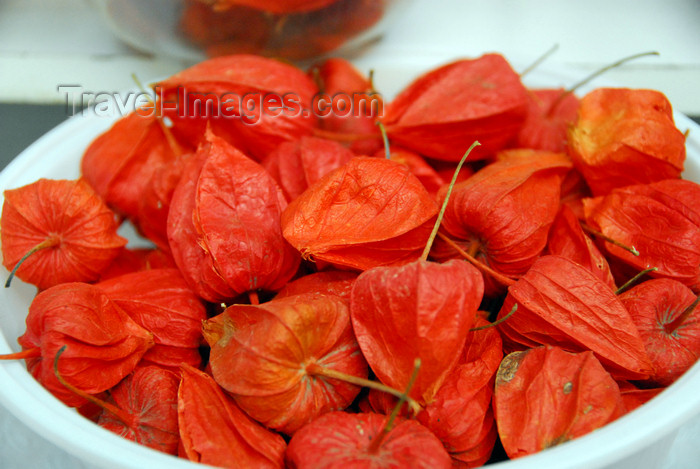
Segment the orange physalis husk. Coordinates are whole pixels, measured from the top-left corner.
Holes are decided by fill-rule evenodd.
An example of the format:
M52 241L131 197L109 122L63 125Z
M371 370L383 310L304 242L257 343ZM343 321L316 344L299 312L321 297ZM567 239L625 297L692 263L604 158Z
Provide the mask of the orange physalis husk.
M550 229L547 244L547 253L568 258L587 268L612 289L616 289L615 281L607 261L591 239L584 232L577 217L569 206L562 205Z
M157 366L138 366L134 371L110 391L110 402L123 412L116 415L107 410L103 411L98 420L98 425L132 441L166 453L176 455L179 441L177 396L179 383L178 377L175 373Z
M678 178L683 170L685 158L685 136L675 127L671 106L666 97L658 91L617 88L598 88L581 99L576 124L570 129L568 138L570 154L575 166L583 175L595 196L605 195L617 187L654 182L659 180Z
M400 469L409 467L419 469L448 469L452 467L451 459L441 443L429 430L414 420L399 419L376 450L372 451L372 442L381 432L387 421L387 416L381 414L367 413L354 414L342 412L331 412L320 417L305 426L292 437L286 455L288 466L298 469L325 469L344 468L371 469L375 468Z
M625 406L617 384L591 352L570 353L555 347L546 346L513 353L505 357L497 373L493 404L500 438L506 453L513 459L532 454L582 436L609 423L625 413Z
M352 290L351 303L352 322L359 345L370 366L380 381L389 386L400 389L405 388L413 370L414 359L419 358L423 363L410 395L422 403L430 403L459 359L483 295L483 280L481 274L466 261L454 260L441 264L419 260L400 266L378 267L363 272L356 280Z
M405 165L389 160L370 157L355 157L344 166L326 175L291 203L283 213L281 221L285 238L306 257L362 270L376 266L409 261L418 258L429 236L433 218L438 210L437 204L420 182Z
M301 259L299 253L284 239L280 222L281 213L286 207L286 201L279 187L263 167L240 152L220 138L207 134L208 143L203 145L203 150L209 153L199 175L195 198L194 223L199 236L198 242L212 259L214 267L236 295L251 291L261 290L278 291L296 274Z
M279 216L286 205L284 195L271 177L262 167L220 138L208 132L207 141L201 145L185 172L189 177L183 177L174 193L168 222L168 233L173 256L189 286L200 296L209 301L224 301L246 292L260 289L274 291L283 287L296 272L300 262L300 255L283 239Z
M203 323L204 337L211 346L210 363L213 376L217 383L233 395L240 407L252 417L267 426L287 434L292 434L303 425L323 413L347 407L359 392L360 387L323 376L323 368L366 379L368 371L353 332L346 301L337 296L311 293L287 297L258 305L232 305L220 315Z
M235 142L239 148L259 161L283 142L295 140L304 135L310 135L316 123L314 115L303 110L311 109L313 97L318 91L314 83L302 70L280 61L253 55L229 55L206 60L182 71L159 83L164 101L179 103L177 109L164 109L164 114L172 120L175 133L181 130L192 134L198 144L206 122L210 123L216 134Z
M167 236L167 220L173 193L178 184L187 162L191 157L191 153L180 156L168 163L161 166L154 171L149 182L140 194L137 218L137 227L140 232L162 250L168 253L170 249Z
M155 365L159 367L168 369L174 372L178 372L180 366L186 364L198 368L202 366L203 360L199 349L191 347L182 347L166 345L156 343L144 354L139 364L144 366L149 365Z
M5 191L0 230L3 264L10 271L22 262L16 272L17 277L36 286L41 290L66 282L87 282L97 280L102 272L107 268L128 241L117 234L118 225L113 212L107 208L102 200L83 179L73 180L54 180L40 179L34 183L15 189Z
M435 434L443 443L454 460L453 467L479 467L487 462L492 452L497 436L497 431L491 405L495 375L503 355L501 336L495 327L488 328L469 332L465 348L456 366L448 376L430 404L418 416L418 420ZM489 322L477 316L474 327L486 327Z
M418 421L434 433L441 441L453 459L453 467L478 467L486 463L490 457L497 437L497 432L491 405L495 375L503 357L502 342L496 327L489 327L485 329L469 331L466 345L456 366L449 374L431 402L417 416ZM371 389L366 401L360 403L361 410L389 414L396 403L395 397ZM477 315L474 327L483 327L491 324Z
M652 372L652 366L647 355L639 332L630 315L612 289L586 268L564 257L549 255L538 259L526 274L508 289L508 293L498 317L503 318L517 303L517 312L498 326L505 339L529 347L540 345L553 345L572 352L592 351L616 379L646 379Z
M700 356L700 309L693 306L697 297L688 287L677 281L668 279L652 279L642 283L621 294L620 299L629 312L639 331L654 369L649 381L657 386L668 386L695 364Z
M153 343L152 334L140 326L115 304L98 287L83 283L64 283L40 292L31 303L26 321L27 331L17 339L24 352L3 356L2 359L26 358L28 371L48 390L68 406L77 407L87 402L83 397L78 396L59 382L54 372L53 364L55 356L62 347L67 346L58 366L58 370L63 378L78 389L90 394L98 394L111 388L133 371L139 361Z
M199 242L199 235L194 222L193 216L196 206L197 183L203 166L209 155L207 147L203 146L186 164L181 178L172 196L167 225L167 231L169 243L174 260L188 285L199 297L211 302L218 302L227 300L236 296L235 292L229 286L215 268L213 259L201 246Z
M636 193L646 195L664 204L670 208L680 213L700 227L700 205L698 201L700 197L700 185L693 181L677 179L669 179L641 186L635 186L632 190Z
M108 205L120 214L136 221L139 216L139 206L143 193L148 186L154 173L162 166L176 160L177 154L173 147L163 123L160 118L153 115L143 115L140 109L120 119L109 129L94 140L86 150L81 161L81 171L83 176Z
M206 310L201 300L190 289L177 269L154 269L123 275L96 285L116 304L141 326L153 334L155 345L143 357L150 362L170 366L177 365L177 359L185 359L186 363L196 364L200 363L198 348L203 340L201 332L201 322L207 318Z
M442 232L478 260L499 273L509 277L518 277L525 273L545 247L549 228L558 212L561 180L572 166L566 154L520 149L501 152L497 161L487 166L465 181L455 185L441 228ZM430 255L437 260L462 257L443 241L438 238ZM503 287L488 280L486 289L488 293L499 292ZM439 192L439 198L443 200L446 187Z
M354 157L354 153L335 141L314 137L302 137L296 141L282 143L263 160L262 165L280 186L287 200L291 201L303 193L309 186L313 184L326 174L344 165Z
M578 171L574 169L568 172L562 181L560 197L560 203L563 205L567 205L574 213L578 219L582 220L584 219L583 210L583 205L582 200L591 196L590 190L587 185L583 177Z
M349 97L353 104L352 109L348 112L329 112L318 119L320 129L342 135L365 137L351 142L348 148L358 155L370 155L380 150L382 146L382 142L380 132L375 122L383 113L383 102L382 97L371 89L372 83L364 76L347 60L340 58L330 58L312 67L309 73L311 77L320 81L321 92L332 99L336 96Z
M487 54L478 58L461 60L438 68L418 78L386 106L386 112L382 120L392 141L425 156L448 161L459 161L464 149L477 139L483 145L482 152L475 158L485 158L506 146L517 134L525 119L527 111L527 92L518 75L500 54Z
M129 248L123 247L110 265L101 274L98 281L103 281L126 274L144 270L159 269L178 268L177 267L171 255L157 248Z
M179 428L182 444L183 457L199 463L226 468L243 468L282 469L284 465L284 453L287 446L281 436L265 428L245 414L209 375L190 366L183 366L181 370L181 380L178 393L178 414Z
M697 202L700 198L700 186L690 181L672 179L645 185L630 186L613 190L609 195L583 200L586 222L592 228L625 245L634 248L640 253L636 256L622 248L605 241L604 248L613 258L622 261L637 272L653 266L658 269L651 276L677 280L695 290L700 289L700 214Z
M566 151L568 129L575 122L579 105L579 99L571 92L560 89L529 89L527 94L528 98L528 109L525 121L518 133L515 146L521 148L526 148L558 152Z

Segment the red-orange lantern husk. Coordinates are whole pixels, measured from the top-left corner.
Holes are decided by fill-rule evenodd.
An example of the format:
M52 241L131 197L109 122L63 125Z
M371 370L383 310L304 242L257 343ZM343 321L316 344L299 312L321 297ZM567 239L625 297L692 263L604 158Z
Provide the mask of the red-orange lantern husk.
M364 271L371 267L409 261L417 259L426 243L432 227L432 220L438 210L436 203L420 182L405 165L389 160L370 157L355 157L344 166L326 175L291 203L283 213L281 221L285 238L307 258L312 258Z
M181 379L178 394L178 412L179 430L182 442L182 456L192 461L213 466L228 468L251 467L269 469L282 469L284 465L284 453L287 446L281 436L265 428L245 414L209 375L190 366L183 366L181 370Z
M341 412L332 412L320 417L304 427L293 436L289 444L286 456L288 467L299 469L325 469L350 467L361 469L379 468L400 469L408 467L420 469L447 469L451 467L451 459L439 440L427 429L414 420L399 420L389 432L377 449L372 450L372 442L381 432L387 421L387 416L381 414L367 413L354 414Z
M205 145L185 165L181 178L173 193L167 224L167 232L169 244L174 261L190 288L200 297L211 302L219 302L235 297L235 293L216 270L213 259L201 246L199 242L199 234L194 223L193 214L196 207L196 201L197 183L203 166L209 155Z
M335 141L314 137L302 137L294 142L284 142L267 156L262 164L279 185L288 201L295 199L309 187L326 174L346 164L354 155L351 151Z
M31 303L26 321L27 331L17 339L24 351L34 349L40 352L27 360L27 367L30 373L48 390L67 405L76 407L86 403L84 398L76 395L60 383L54 372L54 359L60 348L67 346L58 364L58 372L68 383L89 394L98 394L111 388L133 371L139 361L153 343L152 334L137 324L119 307L115 304L97 287L83 283L65 283L50 288L38 294Z
M506 340L523 347L542 345L557 346L571 352L592 351L616 379L646 379L652 372L652 366L646 353L640 334L629 313L610 287L584 267L564 257L548 255L537 260L526 274L508 289L508 293L498 317L503 318L517 303L517 311L498 327Z
M300 264L300 254L283 238L280 217L287 203L279 187L264 168L216 136L208 135L208 157L199 175L195 197L194 224L199 235L198 242L211 258L215 269L236 294L259 290L276 291L283 287L295 274Z
M137 219L137 226L140 232L162 250L168 253L170 249L167 236L167 220L173 193L178 184L186 164L193 154L189 153L180 156L168 163L161 166L153 172L151 179L140 194Z
M321 414L348 407L360 390L357 386L319 375L316 371L320 366L361 378L367 378L367 365L361 354L353 333L346 301L335 295L322 295L312 293L287 297L258 305L232 305L220 315L204 323L203 329L206 340L211 345L210 362L213 377L221 386L233 395L240 407L252 417L269 427L291 435L302 426Z
M131 113L120 119L108 130L96 138L85 151L81 161L81 171L83 176L108 205L120 214L134 220L138 220L142 195L147 188L155 172L174 161L182 150L180 142L174 141L168 130L164 130L165 125L156 114L155 108L145 108ZM183 148L190 151L189 145ZM178 145L176 150L172 144Z
M421 359L421 367L410 394L421 403L430 403L458 361L483 295L483 280L481 274L466 261L454 260L441 264L420 260L402 266L373 268L362 273L355 282L352 292L351 305L352 324L360 347L372 370L383 383L397 389L405 389L413 372L415 358Z
M457 364L433 398L417 416L418 420L438 437L453 458L453 467L478 467L486 463L490 457L497 438L497 431L491 405L495 375L503 357L502 341L496 327L487 327L486 329L470 331L465 348ZM396 397L370 389L367 399L359 404L361 409L390 415L396 403ZM476 328L488 326L489 322L478 316L474 324Z
M673 179L649 184L637 185L616 189L606 196L583 200L586 223L606 236L638 251L638 256L608 242L603 243L605 251L614 259L621 261L637 272L654 266L658 269L650 274L655 277L675 279L697 291L700 287L700 215L697 202L700 198L700 186L692 181Z
M654 369L650 382L658 386L668 386L700 359L700 308L696 307L688 312L687 316L681 317L697 298L693 291L678 281L667 279L652 279L638 285L620 295L620 299L637 326L644 341L646 350Z
M418 178L428 192L435 198L440 188L445 185L445 181L441 175L432 167L427 163L425 159L415 152L398 147L390 147L390 159L408 167L413 174ZM376 157L385 157L385 150L380 150L373 155ZM452 166L450 174L450 179L455 170Z
M627 381L618 381L618 385L620 389L621 395L627 411L630 412L638 408L650 400L655 397L665 389L665 387L649 388L640 388Z
M392 141L428 157L450 161L459 161L466 149L477 139L482 145L481 151L471 159L485 158L503 148L516 137L525 120L527 112L527 92L518 75L500 54L487 54L475 59L466 59L442 66L418 78L386 106L386 112L382 120Z
M123 247L110 265L101 274L98 281L104 281L122 275L139 271L154 269L160 269L177 268L176 264L169 253L156 248L129 248Z
M513 353L505 357L497 373L493 402L500 439L507 454L512 459L532 454L582 436L614 420L625 413L625 407L617 384L601 365L591 352L573 354L556 347L545 346Z
M177 269L153 269L124 275L96 284L106 295L140 325L153 334L155 345L143 357L149 362L177 368L179 360L197 366L201 361L198 348L203 341L201 330L201 322L207 318L206 309L200 298L192 292Z
M444 234L485 265L503 275L516 278L524 274L540 254L546 245L549 228L555 217L559 206L561 180L572 166L565 154L531 150L509 150L499 153L498 160L482 169L465 181L455 185L447 207L441 229ZM441 239L437 239L430 255L437 260L462 257ZM487 280L487 294L499 293L503 287ZM439 198L443 198L447 188L440 190Z
M243 151L260 160L284 141L295 140L303 135L310 135L316 123L314 114L303 111L311 109L313 97L318 90L312 80L300 69L277 60L253 55L227 55L206 60L176 74L158 84L164 102L176 103L175 108L164 107L163 113L173 121L174 132L187 134L194 145L200 142L206 122L210 122L215 132L236 143Z
M106 270L128 241L117 234L118 225L113 212L107 208L102 200L83 179L73 180L56 180L40 179L34 183L15 189L5 191L0 230L3 264L8 270L12 270L23 257L33 251L22 263L15 273L17 277L36 286L41 290L66 282L87 282L97 280L102 271Z
M274 299L277 299L307 293L332 294L345 299L349 304L353 284L358 275L355 271L328 270L314 273L301 277L290 282L278 292Z
M528 89L528 109L525 121L518 133L515 146L521 148L527 148L559 152L565 151L567 144L567 132L576 119L579 106L579 100L574 93L560 89Z
M599 88L589 93L581 99L576 124L569 129L568 138L570 153L576 167L583 175L594 194L598 196L607 194L614 188L637 184L642 184L679 177L683 169L685 157L685 136L675 127L671 106L666 97L658 91L617 88Z
M234 6L247 6L258 9L265 12L283 15L287 14L311 11L326 7L334 3L339 0L213 0L214 8L224 10Z
M296 272L300 262L300 255L283 239L279 216L286 205L284 195L269 174L259 165L222 139L207 131L207 142L202 144L193 158L188 164L184 174L174 193L168 223L168 235L173 256L187 283L199 295L209 301L226 301L243 293L260 289L274 291L283 287Z
M110 391L110 403L123 411L124 415L133 417L126 421L106 410L99 416L98 425L111 431L125 438L165 453L177 455L179 441L177 397L179 378L174 372L155 366L138 366L134 371Z
M340 58L329 58L311 68L309 75L319 81L320 91L331 101L330 105L319 119L319 128L349 137L360 136L364 137L349 143L348 148L358 155L370 155L381 149L382 141L379 129L374 122L383 115L384 104L382 97L371 89L372 84L347 60ZM345 100L353 104L348 110L340 113L333 110L333 98L339 104Z
M571 208L567 205L562 205L550 229L547 244L547 253L568 258L587 268L611 288L616 289L615 281L606 259L589 236L584 233L579 220Z

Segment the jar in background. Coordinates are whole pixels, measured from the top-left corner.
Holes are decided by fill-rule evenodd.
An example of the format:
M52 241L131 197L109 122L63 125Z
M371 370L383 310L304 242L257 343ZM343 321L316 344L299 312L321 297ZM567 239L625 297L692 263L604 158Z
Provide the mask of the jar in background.
M179 22L179 30L185 40L203 51L207 57L240 53L251 53L297 61L314 59L334 51L349 53L379 38L383 32L388 18L404 2L397 0L183 0L183 7Z

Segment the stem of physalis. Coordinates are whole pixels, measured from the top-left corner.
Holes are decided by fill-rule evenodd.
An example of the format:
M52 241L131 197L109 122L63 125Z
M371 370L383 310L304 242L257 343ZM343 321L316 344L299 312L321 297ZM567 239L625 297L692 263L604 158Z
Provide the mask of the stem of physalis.
M455 242L444 234L438 232L437 235L439 237L463 257L482 272L488 275L503 285L508 287L515 284L515 280L502 274L497 272L465 251Z
M7 280L5 284L5 288L10 288L11 282L20 266L22 265L25 260L35 253L40 250L58 245L61 241L59 236L51 236L32 248L19 260L10 273Z
M75 394L98 406L113 415L123 423L133 429L137 424L135 416L128 413L122 409L114 405L104 401L82 390L77 388L69 383L63 378L58 370L59 359L63 352L68 348L65 344L58 351L55 356L53 366L54 373L59 382L69 390Z
M400 397L392 412L389 416L380 434L373 439L368 448L368 454L375 454L378 450L381 444L393 427L394 422L400 411L404 403L410 399L408 395L417 378L418 373L422 362L417 358L414 362L414 369L404 392Z
M469 329L470 332L481 331L489 328L494 327L502 323L511 317L517 310L517 302L508 314L500 319L497 320L492 323L486 325L473 328Z
M605 66L595 71L583 79L573 85L563 92L559 96L552 104L548 112L552 112L563 99L568 95L573 93L578 89L609 70L613 69L637 58L654 55L658 57L659 53L655 51L650 51L646 52L640 53L623 58Z
M375 72L374 69L370 69L368 73L368 93L370 96L373 95L377 94L377 93L374 82L374 76Z
M306 373L312 376L321 376L332 379L336 379L347 383L376 390L390 394L400 399L405 397L411 411L416 414L422 410L420 404L400 391L376 381L372 381L367 379L354 376L338 371L334 369L325 367L316 363L311 363L306 365L305 369Z
M380 130L380 131L382 138L385 151L385 158L387 159L391 159L390 145L389 142L388 135L386 129L384 125L381 121L377 121L376 124Z
M448 187L447 192L439 213L435 224L420 258L424 262L427 258L432 247L434 240L437 235L452 192L453 188L456 183L458 176L460 170L473 149L477 146L481 146L479 142L475 141L464 154L457 166L455 170L451 181Z
M616 290L614 294L618 295L624 292L634 285L638 282L640 278L647 274L659 270L655 267L651 267L641 271Z
M538 58L530 65L523 70L520 74L521 79L526 75L536 68L549 57L558 50L559 44L554 44L551 48Z
M634 246L631 247L624 244L617 240L613 239L601 232L594 229L587 225L582 223L581 226L584 231L590 234L603 240L629 252L635 256L639 256L640 254Z
M259 298L257 291L253 290L252 290L248 292L248 294L249 300L251 305L260 305Z
M141 90L153 107L154 114L159 125L171 149L176 156L181 156L183 152L182 148L175 138L170 129L172 125L167 125L163 116L158 115L156 102L151 99L149 94L136 75L137 74L132 73L132 79Z
M33 348L26 349L19 352L8 354L0 355L0 360L8 360L23 359L36 358L41 357L41 347L35 347Z

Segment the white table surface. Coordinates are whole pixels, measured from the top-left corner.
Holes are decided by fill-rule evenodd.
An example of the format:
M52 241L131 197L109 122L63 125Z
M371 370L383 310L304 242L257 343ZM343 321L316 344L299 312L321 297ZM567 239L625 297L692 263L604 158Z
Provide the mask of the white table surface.
M609 73L605 78L625 86L655 88L664 92L677 110L692 115L700 115L700 0L590 0L577 2L557 0L412 0L380 43L367 50L360 63L371 63L373 56L427 54L437 63L461 56L476 56L489 51L497 51L521 63L529 63L557 43L560 49L546 62L581 76L622 57L647 50L657 50L661 57L645 58ZM59 104L66 98L57 91L57 84L76 83L93 90L121 90L132 88L131 72L143 77L157 77L171 74L188 65L181 60L144 54L128 47L112 35L90 0L0 0L0 102ZM0 406L0 469L46 468L81 469L83 465L28 429L5 409ZM700 466L700 419L695 419L680 430L663 469L693 469Z

